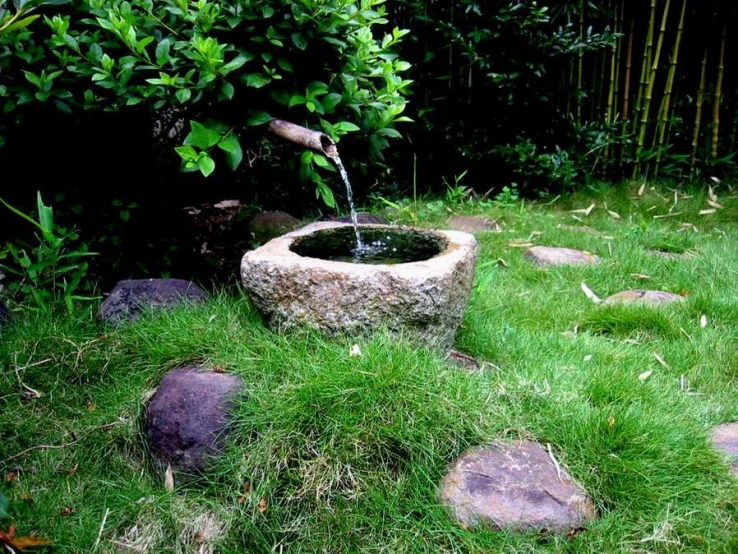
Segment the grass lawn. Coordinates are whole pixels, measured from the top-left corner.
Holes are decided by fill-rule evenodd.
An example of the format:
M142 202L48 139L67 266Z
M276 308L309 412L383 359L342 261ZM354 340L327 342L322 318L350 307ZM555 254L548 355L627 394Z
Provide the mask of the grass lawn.
M54 541L53 552L516 552L738 552L738 483L708 441L711 426L738 419L738 197L723 186L715 213L699 214L709 208L706 190L686 197L665 187L638 192L638 184L537 203L456 202L453 211L496 218L504 231L480 234L476 284L456 347L481 361L485 369L475 374L448 364L442 356L379 333L372 337L329 341L313 334L281 336L264 329L249 303L235 292L219 292L208 304L161 314L119 329L100 329L91 312L74 319L18 313L15 324L0 329L0 491L11 501L2 526L15 525L20 535L38 534ZM448 465L467 448L500 438L529 438L551 447L557 458L594 498L600 519L573 537L461 529L437 502L437 486ZM193 362L219 366L244 377L249 397L236 408L229 450L205 481L168 491L148 463L141 421L142 409L165 371ZM686 301L659 308L597 305L581 291L583 282L601 298L625 289L649 288L683 294ZM540 269L524 258L525 244L585 249L604 258L600 265ZM436 224L448 217L448 208L423 202L419 216L422 224ZM691 254L683 260L654 255L650 249ZM359 343L363 356L348 356L353 342Z

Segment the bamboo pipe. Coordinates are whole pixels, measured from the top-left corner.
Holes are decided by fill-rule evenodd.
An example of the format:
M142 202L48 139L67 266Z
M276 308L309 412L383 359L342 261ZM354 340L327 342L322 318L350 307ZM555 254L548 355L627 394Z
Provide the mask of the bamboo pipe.
M268 131L273 134L279 137L304 147L318 152L330 158L338 158L338 153L335 142L327 135L319 131L315 131L292 123L277 119L273 119L268 126Z

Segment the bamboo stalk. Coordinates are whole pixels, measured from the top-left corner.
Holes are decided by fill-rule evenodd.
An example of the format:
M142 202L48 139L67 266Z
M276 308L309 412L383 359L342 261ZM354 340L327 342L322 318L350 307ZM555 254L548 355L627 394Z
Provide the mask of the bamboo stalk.
M635 31L635 12L631 16L628 44L626 51L625 72L623 96L623 111L622 115L623 121L619 164L622 169L624 156L626 148L625 144L629 126L630 118L629 108L630 94L630 88L632 65L632 61L633 43Z
M661 51L666 28L666 24L671 0L666 0L656 47L643 101L638 142L636 150L636 158L635 177L640 171L640 156L643 150L648 124L648 119L653 92L654 85L659 64L660 56Z
M582 120L583 69L583 49L580 47L578 54L578 65L577 84L576 103L577 117L576 122L578 127L581 126ZM584 0L580 0L579 27L579 40L581 44L584 39Z
M655 19L657 0L651 0L650 17L641 71L638 94L636 100L634 116L632 123L631 133L635 135L642 110L642 105L647 83L648 69L651 65L651 51L653 47L653 39L655 27Z
M659 169L664 145L664 138L669 117L670 103L677 65L680 45L683 32L687 4L687 0L683 0L677 32L671 56L669 69L663 97L662 96L661 118L658 130L658 139L656 143L657 154L654 172L654 177L658 176Z
M718 73L715 92L713 108L713 123L711 149L711 159L717 159L718 151L720 116L720 108L722 92L722 85L724 73L725 51L727 32L727 25L724 25L722 34L718 67Z
M619 48L620 40L618 38L616 43L611 50L609 84L605 121L608 127L613 122L613 108L616 92L616 80L618 61L617 53ZM609 161L610 145L607 143L604 154L604 167L606 171ZM616 33L619 31L619 6L616 6L615 22L614 29Z
M706 72L708 53L708 46L706 43L704 50L701 66L700 80L697 93L694 128L692 142L692 150L690 166L690 174L692 178L694 177L699 139L702 116L702 111L704 99L704 95L706 84Z

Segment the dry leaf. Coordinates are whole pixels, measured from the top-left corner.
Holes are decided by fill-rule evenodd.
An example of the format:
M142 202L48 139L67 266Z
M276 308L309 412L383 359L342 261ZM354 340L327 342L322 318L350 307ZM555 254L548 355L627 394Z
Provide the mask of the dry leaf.
M584 222L584 220L578 216L573 214L571 214L571 217L576 220L580 222Z
M633 273L629 275L637 279L644 280L650 280L651 278L650 276L643 274L637 273Z
M717 210L713 208L711 209L700 210L699 215L707 215L716 213Z
M95 411L96 409L96 405L94 401L90 399L87 399L86 404L86 409L89 411Z
M662 356L661 357L658 353L654 353L654 356L659 363L664 367L666 368L670 368L669 364L664 360Z
M581 283L581 289L587 297L595 303L601 303L602 301L585 283Z
M708 321L705 315L702 315L700 319L700 324L701 328L705 328L707 326L708 322Z
M358 357L362 356L362 353L360 348L358 344L354 344L351 348L350 352L350 356L353 357Z
M7 533L0 530L0 545L4 545L12 551L10 552L24 551L36 547L50 545L52 541L34 536L26 536L16 537L16 528L13 526L9 526Z
M504 259L500 258L499 258L495 261L501 266L507 268L509 267L509 265Z
M250 482L246 482L243 486L242 493L237 500L238 504L243 504L251 492L251 484Z
M73 513L73 509L70 507L63 507L61 511L61 515L62 517L66 517L72 514Z
M267 509L267 503L266 498L262 497L259 501L258 506L258 508L261 513L265 513Z
M218 203L214 204L213 208L221 209L236 208L240 206L241 204L239 200L225 200Z
M664 214L653 216L653 219L659 219L671 217L675 217L683 214L683 212L673 212L675 213Z
M168 464L165 474L164 484L165 488L168 492L173 492L175 485L173 471L171 465L172 464Z
M607 208L607 206L605 203L605 209L606 211L613 219L620 220L621 218L620 214Z
M612 428L615 424L615 419L611 414L608 418L608 424L609 428Z
M584 360L586 362L588 362L592 360L593 359L593 355L589 354L587 355L585 355Z
M717 202L718 197L716 193L715 195L714 189L710 185L708 188L708 196L711 201ZM714 179L717 185L720 181L716 178L712 177L713 181Z
M707 203L712 207L718 209L722 209L723 207L722 205L717 202L712 200L708 200Z
M642 373L638 376L638 379L643 382L649 378L653 372L653 370L649 370Z
M526 248L534 246L534 244L529 242L516 241L508 242L508 246L516 248Z
M589 216L592 211L595 208L596 204L594 201L591 205L586 208L582 209L572 210L571 213L575 213L579 214L579 213Z
M646 186L644 182L639 188L638 191L638 196L643 196L645 192L645 188Z

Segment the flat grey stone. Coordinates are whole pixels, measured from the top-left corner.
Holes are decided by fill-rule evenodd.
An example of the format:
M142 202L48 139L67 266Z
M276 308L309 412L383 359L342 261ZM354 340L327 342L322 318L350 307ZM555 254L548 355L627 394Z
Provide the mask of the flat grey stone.
M448 219L446 226L450 229L458 231L470 233L487 232L501 232L502 228L498 222L481 216L453 216Z
M712 442L715 448L727 456L731 462L731 473L738 477L738 422L732 422L716 426L712 429L711 434Z
M534 441L519 441L514 443L502 442L484 447L479 447L466 452L455 462L441 483L440 499L449 508L455 520L465 527L487 525L493 528L520 531L530 530L566 533L584 528L588 522L596 517L594 502L582 487L575 483L563 468L557 469L547 451Z
M678 301L682 301L684 298L678 295L669 292L650 290L627 290L612 295L605 300L606 304L624 303L631 304L635 303L640 304L646 304L656 306Z
M246 253L241 263L241 274L245 290L270 327L282 330L286 329L313 328L328 335L368 333L384 327L446 350L450 348L465 311L473 279L478 244L472 235L453 231L415 230L442 239L447 247L434 257L421 261L391 265L356 264L301 256L290 249L296 240L318 231L344 227L348 225L322 221L273 240L256 250ZM397 230L386 226L371 226L375 228Z
M248 222L248 229L254 239L257 243L262 244L274 238L281 236L294 230L302 226L301 222L290 214L280 211L267 211L253 216Z
M137 280L123 280L117 283L110 294L101 305L99 316L102 320L113 324L137 319L146 308L151 307L166 309L171 308L184 301L202 301L206 299L206 294L200 287L189 281L177 279L141 279Z
M576 265L595 264L600 263L600 258L593 254L583 251L560 247L534 246L527 250L525 255L535 263L540 266Z
M155 462L160 469L165 469L170 463L174 471L190 474L197 474L205 470L210 459L222 452L226 435L230 409L234 399L243 389L243 380L235 375L187 367L169 371L162 381L146 410L147 435Z
M388 219L381 215L361 212L357 214L357 224L378 224L382 225L389 224ZM344 223L353 223L350 215L334 218L333 221Z

